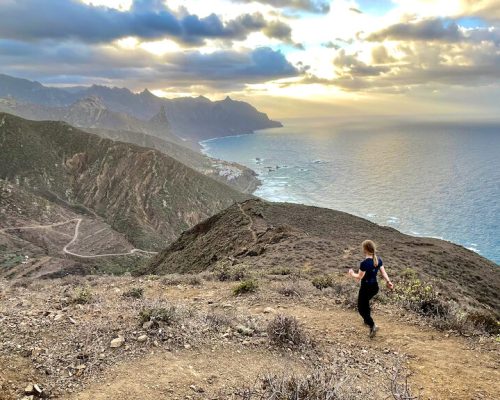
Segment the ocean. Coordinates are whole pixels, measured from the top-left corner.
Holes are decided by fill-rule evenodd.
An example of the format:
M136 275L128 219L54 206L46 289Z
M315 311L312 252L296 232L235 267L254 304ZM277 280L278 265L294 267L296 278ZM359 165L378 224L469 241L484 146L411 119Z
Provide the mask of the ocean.
M351 123L338 124L328 120L284 120L285 127L260 131L254 134L219 138L201 142L205 153L213 157L237 162L255 170L263 184L254 194L267 200L307 204L344 211L399 230L412 235L440 238L457 243L500 264L500 124L488 123L455 124L447 123L414 123L406 124L373 122L374 127Z

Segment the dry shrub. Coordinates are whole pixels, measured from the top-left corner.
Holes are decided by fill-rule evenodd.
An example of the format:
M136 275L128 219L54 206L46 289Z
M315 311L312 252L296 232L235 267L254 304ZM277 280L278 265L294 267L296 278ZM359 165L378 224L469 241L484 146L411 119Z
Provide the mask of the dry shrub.
M333 277L329 275L321 275L323 276L318 276L313 278L310 282L314 285L313 286L320 290L333 287L335 283Z
M257 389L248 388L244 389L239 392L239 396L245 400L259 399L262 400L353 400L363 398L373 398L370 394L358 387L356 382L350 380L344 375L330 367L322 366L317 366L307 374L283 373L279 374L269 373L262 378L262 387Z
M270 342L274 345L282 347L286 347L290 346L297 347L308 344L309 341L306 334L295 317L278 314L273 320L269 322L267 329L267 334Z
M139 287L134 287L123 293L123 297L128 298L139 299L143 298L144 293L144 289Z
M280 294L286 297L300 297L302 296L304 291L300 284L296 282L289 282L278 286L277 291Z
M226 313L218 312L213 312L206 313L205 321L209 329L217 332L222 331L226 329L233 324L233 317Z
M159 308L146 308L140 311L139 317L141 324L149 321L158 322L162 322L167 325L171 325L176 321L178 316L177 311L175 306L171 306L166 308L163 307Z
M292 274L292 270L291 268L283 267L278 267L270 270L269 273L271 275L279 275L283 276L290 275Z

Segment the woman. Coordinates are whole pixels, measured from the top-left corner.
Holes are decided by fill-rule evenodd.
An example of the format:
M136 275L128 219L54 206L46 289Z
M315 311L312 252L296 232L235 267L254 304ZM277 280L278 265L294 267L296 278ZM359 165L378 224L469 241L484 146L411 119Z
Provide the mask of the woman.
M364 321L364 323L370 327L370 332L369 336L372 338L375 336L378 329L371 316L370 301L378 292L379 288L377 280L377 274L380 269L383 278L386 282L387 287L392 290L394 287L387 274L383 265L382 259L376 255L376 247L374 242L370 240L365 240L362 244L362 248L365 258L365 260L361 262L359 271L356 274L351 268L349 271L349 275L356 279L361 280L361 285L358 298L358 310Z

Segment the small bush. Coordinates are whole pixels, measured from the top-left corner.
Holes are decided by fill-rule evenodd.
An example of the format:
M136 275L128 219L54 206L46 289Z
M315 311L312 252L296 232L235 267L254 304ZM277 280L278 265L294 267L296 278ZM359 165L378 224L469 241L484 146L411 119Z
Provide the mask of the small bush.
M231 266L227 265L222 265L214 270L214 274L219 281L243 281L247 277L247 273L244 268L240 267L236 268L232 268Z
M162 285L167 286L175 286L179 285L183 283L183 277L179 274L172 274L164 276L163 276L160 281Z
M186 280L189 285L196 286L202 285L203 283L202 278L197 275L189 275Z
M320 290L322 290L330 287L334 287L334 281L332 277L328 275L322 275L324 276L319 276L312 279L311 282L313 286Z
M336 388L340 379L331 369L323 368L317 368L310 374L306 375L284 374L280 375L270 374L263 378L263 387L265 394L270 399L281 399L285 400L292 399L296 400L337 399L341 398L338 394ZM273 397L278 393L278 397Z
M268 338L273 345L282 346L300 346L308 343L307 336L300 326L298 321L295 317L279 314L268 324L267 331Z
M72 303L77 304L87 304L91 302L93 297L91 290L87 287L83 287L78 289L77 289L74 294L72 299Z
M150 321L158 322L162 322L170 326L176 319L176 307L172 306L168 308L149 308L141 310L139 316L141 324Z
M278 287L277 292L282 295L286 297L301 297L302 293L302 288L296 283L288 283L282 285Z
M280 268L275 268L270 271L269 272L270 275L281 275L283 276L290 275L292 274L292 270L290 268L282 267L278 267Z
M500 334L500 322L493 315L483 312L472 312L467 315L466 320L471 323L475 327L483 330L491 334L498 335Z
M233 289L233 294L236 296L243 294L256 292L258 288L258 283L254 280L247 280L242 282L235 287Z
M209 328L210 329L216 331L221 331L225 329L230 326L232 322L232 318L224 313L220 313L212 312L205 315L205 320Z
M137 299L139 299L143 298L144 292L144 288L134 287L123 293L123 297Z
M408 273L407 273L395 288L396 297L406 308L416 312L421 315L436 318L446 318L449 313L449 304L439 297L439 296L432 286L424 283L419 279Z

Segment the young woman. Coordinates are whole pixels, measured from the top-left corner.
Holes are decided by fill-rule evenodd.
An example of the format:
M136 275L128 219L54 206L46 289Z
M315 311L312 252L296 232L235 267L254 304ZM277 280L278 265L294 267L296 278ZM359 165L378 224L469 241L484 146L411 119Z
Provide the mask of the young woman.
M361 281L358 299L358 308L359 314L363 317L364 323L370 327L370 337L373 338L375 336L378 329L371 316L370 301L378 292L379 288L377 280L377 274L380 269L383 278L386 282L387 287L392 290L394 287L387 274L383 265L382 259L376 255L376 247L374 242L370 240L365 240L362 244L362 248L365 258L360 265L359 271L356 274L351 268L349 271L349 275L356 279Z

